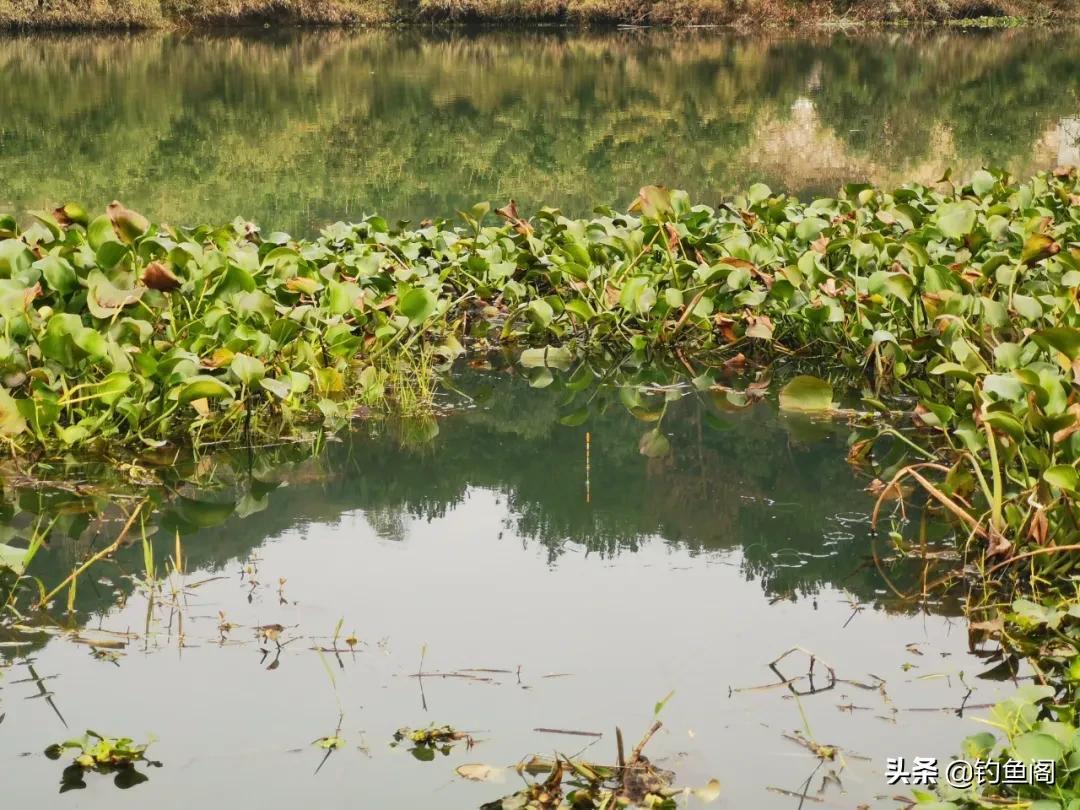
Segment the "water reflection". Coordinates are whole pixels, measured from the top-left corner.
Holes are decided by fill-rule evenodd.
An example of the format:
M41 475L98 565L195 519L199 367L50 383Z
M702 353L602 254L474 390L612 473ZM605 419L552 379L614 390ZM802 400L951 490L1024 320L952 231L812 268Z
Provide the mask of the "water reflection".
M843 424L782 415L767 401L747 402L717 389L699 390L659 372L634 373L634 381L583 388L576 378L563 377L539 391L506 372L465 375L454 384L472 404L425 426L376 422L319 447L303 444L217 454L176 462L175 449L146 457L125 472L126 481L93 465L39 467L34 474L65 478L62 488L20 485L13 477L1 527L9 545L26 546L33 532L49 526L47 551L37 555L30 572L52 588L82 559L111 542L130 509L147 493L156 505L145 527L161 569L174 551L173 537L180 536L189 565L219 571L247 558L269 538L361 516L377 536L397 542L406 540L416 523L443 519L477 491L489 491L506 504L506 532L542 549L550 566L569 553L614 558L652 544L700 555L734 552L743 574L772 598L798 598L828 587L848 590L856 600L908 611L924 605L900 600L886 588L871 555L869 513L873 503L861 478L845 463L847 430ZM101 565L75 595L74 604L82 616L110 607L145 566L141 545L135 536L115 567ZM643 436L654 431L665 436L668 451L650 458L643 452ZM915 583L919 570L898 564L891 574L896 589ZM934 602L933 610L955 615L958 606L949 599ZM587 401L587 419L578 406Z
M338 803L347 795L364 806L477 808L514 788L463 781L453 769L470 761L505 768L525 757L598 743L587 755L603 762L614 754L613 725L635 736L653 724L655 703L674 693L663 709L664 730L650 742L649 759L690 787L718 777L730 805L790 809L804 792L833 808L869 804L884 793L884 757L904 753L945 757L972 726L967 715L1001 695L998 683L963 676L986 665L970 656L968 637L949 603L918 605L890 596L870 559L866 515L871 501L844 460L845 425L783 418L771 406L719 388L687 386L654 369L615 375L599 386L563 374L539 390L508 369L454 376L464 407L432 424L370 422L340 441L180 458L159 451L126 466L64 461L5 469L4 540L19 545L37 528L50 536L29 571L52 587L90 554L107 546L135 505L148 496L154 507L131 547L80 576L69 616L62 592L49 616L30 610L0 631L0 685L0 766L13 775L4 796L48 807L64 765L33 753L88 728L154 741L152 756L164 763L136 793L142 803L219 806L221 800L286 810L301 802ZM435 723L463 730L476 740L423 763L391 744L395 730ZM78 795L87 808L110 808L127 797L95 773ZM818 740L841 747L843 759L825 765L789 733L807 722ZM782 659L780 677L767 664L795 646L810 650L835 688L813 690L802 651ZM916 573L885 561L893 582L913 590ZM798 679L798 707L778 677ZM585 730L587 738L548 733L553 729ZM662 432L668 450L642 437ZM61 486L28 479L49 473Z
M1074 32L1026 30L988 33L948 32L795 38L735 37L712 32L512 33L332 32L262 36L168 35L9 38L0 40L0 102L7 113L0 122L0 210L42 207L73 197L99 207L115 197L169 222L229 221L237 214L298 233L370 209L401 218L447 215L480 199L518 198L526 210L548 203L582 214L598 203L624 206L642 184L657 182L686 188L703 201L758 180L799 193L831 193L849 181L868 179L889 183L936 179L947 165L966 172L982 164L1003 165L1018 173L1049 167L1076 149L1074 120L1080 107L1080 37Z

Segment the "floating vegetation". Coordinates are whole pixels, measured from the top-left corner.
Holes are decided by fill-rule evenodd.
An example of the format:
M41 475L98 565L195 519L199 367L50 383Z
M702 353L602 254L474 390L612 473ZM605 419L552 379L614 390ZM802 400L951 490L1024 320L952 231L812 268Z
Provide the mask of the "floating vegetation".
M337 428L359 409L386 402L416 412L431 406L433 375L462 353L502 345L523 345L519 360L535 386L548 385L556 372L589 373L577 358L600 353L637 362L675 354L683 363L757 365L779 359L800 370L779 392L781 407L806 413L839 412L838 400L860 388L864 406L890 423L868 422L851 458L876 464L882 498L903 514L902 487L914 482L992 557L1055 537L1056 546L1037 550L1032 563L1043 571L1073 564L1054 549L1080 545L1068 504L1079 485L1080 434L1072 388L1080 355L1080 322L1073 295L1080 280L1080 194L1075 169L1018 182L1003 173L978 172L963 186L945 176L938 190L913 184L889 192L861 184L806 205L759 184L717 209L692 204L683 192L645 187L628 214L602 209L590 220L572 220L547 207L527 221L512 202L496 212L501 224L492 224L486 204L463 213L464 227L437 220L415 229L395 228L378 216L328 226L315 241L298 240L239 221L222 228L159 226L116 202L94 219L77 204L34 214L35 222L23 230L9 216L0 225L0 316L3 320L0 430L12 448L98 446L118 439L156 447L171 441L250 443L255 436L301 431L315 423ZM667 438L657 430L640 441L643 455L666 456ZM707 387L713 377L700 367L694 381Z
M150 743L136 744L132 738L108 738L89 729L83 737L51 745L44 751L47 757L54 760L60 759L66 751L75 751L74 762L64 770L60 789L61 793L86 787L84 776L87 772L114 775L114 784L124 790L147 781L147 775L137 770L136 765L143 764L153 767L160 767L161 763L148 759L145 755Z
M470 734L458 730L448 725L432 725L416 730L404 726L394 733L392 747L407 745L410 753L417 759L423 761L432 761L437 751L445 756L449 755L455 746L464 741L467 750L472 748L476 741Z
M621 731L617 729L618 760L615 765L603 766L577 758L558 755L553 758L532 757L515 768L521 777L545 775L543 781L528 781L525 787L510 796L482 805L480 810L549 810L626 807L641 807L671 810L677 807L676 798L693 794L706 803L719 797L720 783L713 779L706 787L696 790L672 787L674 774L654 766L643 753L643 749L662 725L657 720L626 758L624 751ZM501 770L483 765L465 765L456 770L461 777L475 781L501 781Z

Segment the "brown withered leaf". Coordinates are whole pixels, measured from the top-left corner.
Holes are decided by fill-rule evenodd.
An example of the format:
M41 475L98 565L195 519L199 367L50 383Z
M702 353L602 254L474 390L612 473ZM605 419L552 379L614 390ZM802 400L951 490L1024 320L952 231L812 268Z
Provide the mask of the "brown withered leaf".
M1072 165L1058 165L1053 171L1054 176L1061 178L1069 178L1075 176L1077 172L1077 167Z
M181 286L181 282L171 270L159 261L153 261L145 267L142 276L142 281L148 288L165 292L177 289Z
M747 360L744 354L740 352L734 356L726 360L723 364L725 368L742 368L746 366Z
M986 554L987 557L993 557L1007 553L1012 547L1012 543L993 527L989 527L988 536L988 546Z
M511 199L507 205L496 210L496 214L509 222L519 234L526 236L532 233L533 229L530 223L520 218L515 200Z
M822 236L810 243L810 246L813 251L824 255L830 240L827 236Z
M35 283L32 287L26 288L23 293L23 302L24 308L29 307L35 299L41 295L42 291L40 283Z
M1073 402L1066 411L1073 416L1074 420L1072 424L1055 432L1053 436L1053 443L1058 444L1065 441L1073 434L1080 430L1080 403Z
M60 226L66 228L72 224L72 221L64 209L64 206L60 206L52 210L53 217Z
M667 236L667 244L670 251L677 251L681 242L679 234L677 229L673 223L667 222L665 224L665 229Z
M1036 509L1032 517L1028 530L1028 535L1037 545L1045 545L1048 533L1048 520L1043 509Z
M609 308L616 306L619 302L621 295L621 291L612 285L609 284L605 286L604 294L605 302Z

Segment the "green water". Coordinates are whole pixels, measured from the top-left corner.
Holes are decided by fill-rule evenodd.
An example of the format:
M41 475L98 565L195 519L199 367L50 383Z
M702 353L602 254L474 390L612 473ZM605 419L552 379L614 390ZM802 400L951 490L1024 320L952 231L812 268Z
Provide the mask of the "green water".
M794 38L737 37L701 32L415 34L379 32L204 36L148 35L8 39L0 42L0 211L49 206L73 198L98 207L117 197L157 219L184 224L244 216L271 228L306 233L329 221L375 210L389 217L447 216L478 201L517 198L527 211L544 203L582 214L598 203L625 206L644 183L684 187L706 203L758 180L799 193L834 193L843 183L867 179L888 183L936 180L949 165L964 173L984 164L1006 166L1019 173L1076 160L1080 110L1080 34L1045 31L846 35Z
M951 756L962 736L982 729L971 717L1010 689L988 651L970 644L956 593L920 598L921 587L953 562L907 562L870 523L869 475L847 464L848 426L781 415L769 401L753 403L650 371L620 389L613 374L583 392L563 377L536 389L501 364L457 375L438 419L360 422L352 432L316 443L215 452L197 459L165 449L141 458L3 462L0 542L18 548L45 529L49 539L29 571L49 589L117 536L128 512L145 497L151 504L127 546L58 594L49 611L0 625L0 769L4 807L328 807L474 808L517 789L512 771L501 785L464 782L453 769L468 762L507 767L533 754L574 753L591 739L536 729L600 732L588 758L611 761L617 724L633 739L652 722L655 703L674 690L648 754L690 787L719 778L725 807L897 807L883 774L886 756ZM113 198L172 222L245 217L299 233L373 209L398 218L446 214L484 198L584 211L593 203L625 204L645 182L683 186L705 201L758 180L807 195L857 180L933 180L949 166L1004 165L1019 173L1076 159L1080 109L1080 36L1039 31L763 39L694 32L417 34L363 31L255 35L19 38L0 40L0 210L22 210L76 198L97 206ZM57 796L64 763L46 759L43 748L89 729L156 740L148 782L122 792L107 777L89 774L86 789ZM446 722L474 733L478 745L426 763L388 745L396 728ZM814 654L840 681L797 702L767 663L796 645ZM841 747L843 760L824 764L786 736L809 725L816 740ZM311 741L339 730L347 744L325 761ZM783 675L808 690L804 653L782 664ZM642 436L656 429L670 442L667 454L642 453ZM147 564L164 576L179 553L183 569L148 591ZM949 547L946 527L928 526L930 549ZM356 650L319 653L355 631ZM258 636L257 626L283 625L277 643Z

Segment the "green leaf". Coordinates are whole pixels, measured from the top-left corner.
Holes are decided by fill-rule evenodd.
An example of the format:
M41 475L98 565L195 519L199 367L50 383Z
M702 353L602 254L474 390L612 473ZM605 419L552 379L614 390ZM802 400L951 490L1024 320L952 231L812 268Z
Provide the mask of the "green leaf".
M1036 343L1045 348L1051 348L1066 355L1070 361L1075 361L1080 354L1080 329L1062 326L1041 329L1030 336Z
M87 282L88 287L86 301L87 307L93 316L102 319L110 319L121 311L124 307L138 302L146 291L146 287L140 287L129 290L122 290L114 285L99 271L94 270L89 276Z
M531 320L538 326L545 328L551 323L554 313L552 307L547 302L542 299L537 299L530 302L528 306L528 313Z
M993 175L984 170L978 170L972 177L971 183L972 189L977 195L981 197L986 195L993 190L996 180Z
M1033 731L1022 734L1013 740L1011 748L1015 757L1028 764L1038 760L1045 760L1056 761L1060 759L1064 751L1063 747L1060 742L1050 735L1042 732Z
M946 237L956 240L961 240L974 230L976 219L976 207L969 201L957 202L944 204L938 208L936 224L938 228Z
M245 386L249 386L265 377L266 371L264 364L258 359L242 353L234 355L229 367L231 373Z
M263 378L258 380L260 386L264 389L283 400L288 398L292 391L291 385L281 380L270 378Z
M827 411L833 408L833 391L831 383L811 375L801 375L794 378L783 387L779 394L780 407L785 410L808 411Z
M91 221L87 227L87 239L90 246L95 252L101 248L106 242L118 242L119 240L116 235L112 222L107 215L100 215Z
M41 272L50 289L62 295L67 295L77 287L77 277L70 264L65 260L57 256L49 255L34 264Z
M217 378L207 375L199 375L192 378L185 383L179 393L179 404L186 404L197 399L235 398L234 390Z
M798 239L808 242L815 240L820 234L829 224L827 220L817 217L806 217L796 227L796 235Z
M571 351L565 347L548 346L540 348L532 348L524 350L519 357L520 364L525 368L546 367L551 367L565 370L569 368L573 359Z
M11 437L17 435L26 429L26 422L15 400L6 389L0 387L0 436Z
M666 456L670 451L670 443L666 436L657 429L645 433L639 442L639 450L642 455L651 458L658 458Z
M408 290L398 301L398 312L408 318L411 326L417 326L429 317L437 308L437 298L430 290L424 287L415 287Z
M1012 306L1019 315L1030 321L1035 321L1039 319L1043 316L1043 309L1038 300L1032 297L1020 294L1014 294L1012 300Z
M12 278L20 275L30 268L34 261L34 255L22 241L15 239L0 240L0 278Z
M1055 465L1044 471L1043 478L1046 482L1058 488L1075 494L1080 481L1080 476L1075 468L1069 465Z

